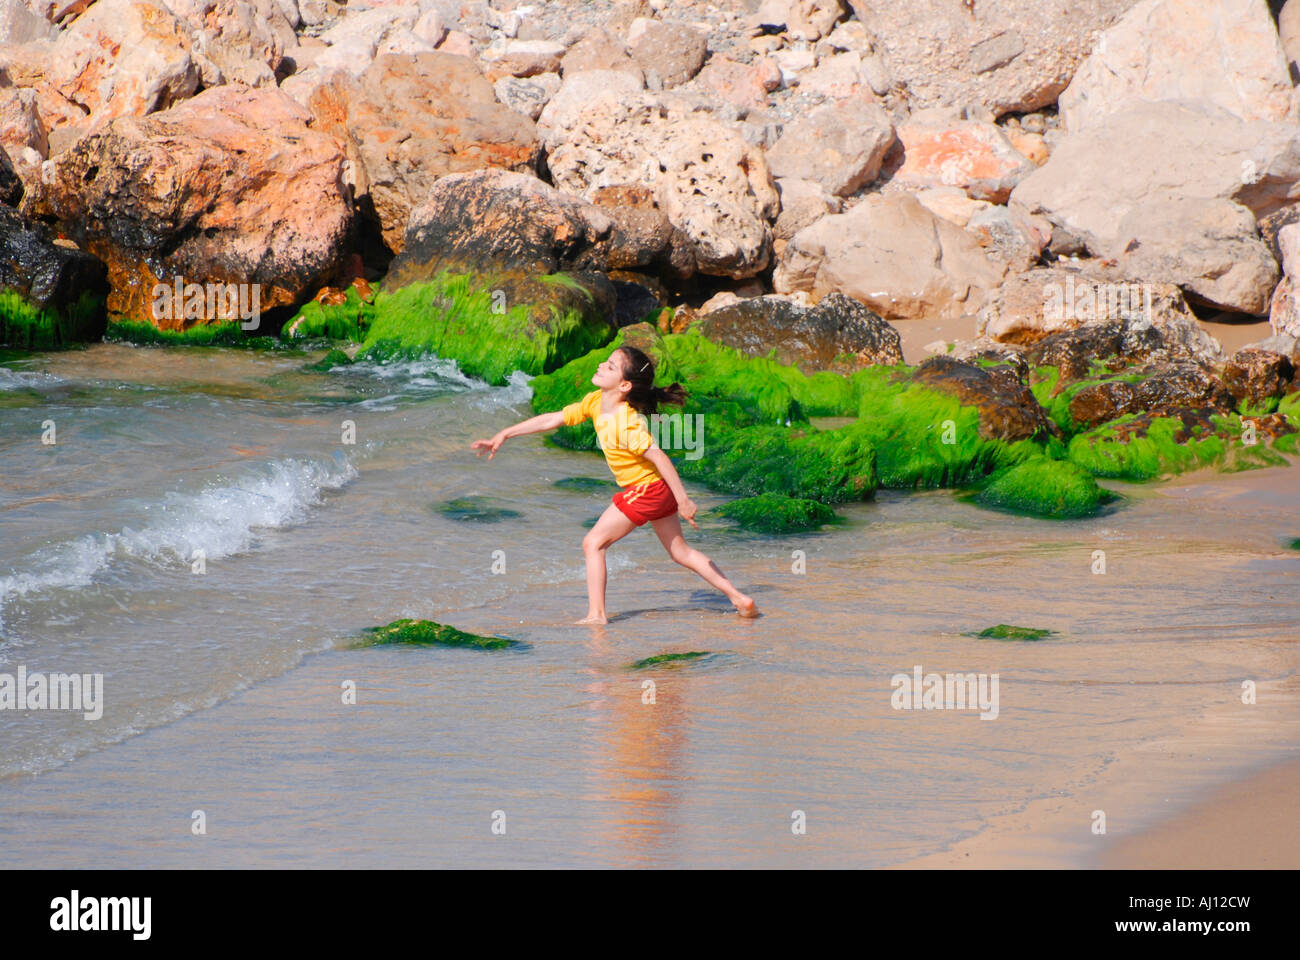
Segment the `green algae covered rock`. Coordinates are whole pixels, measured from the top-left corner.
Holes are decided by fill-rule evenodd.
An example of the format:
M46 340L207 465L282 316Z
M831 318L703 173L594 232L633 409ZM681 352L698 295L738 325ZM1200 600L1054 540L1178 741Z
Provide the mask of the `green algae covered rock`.
M745 529L763 533L786 534L817 529L824 525L836 522L838 518L831 507L815 500L794 498L781 495L763 494L758 496L738 499L715 509L718 515L734 520Z
M309 303L285 329L293 339L346 339L363 343L357 359L417 358L432 355L455 360L463 373L502 386L516 370L531 375L548 372L608 342L615 334L611 321L614 295L608 281L595 274L545 274L533 276L512 271L496 273L443 273L390 290L378 291L369 302L350 287L342 304Z
M308 369L321 372L329 371L337 366L346 366L353 362L346 352L336 348L330 350L322 359L308 366Z
M641 659L631 664L630 669L642 669L663 666L673 666L703 658L712 655L708 652L692 651L690 652L661 654Z
M462 631L450 626L426 620L400 619L385 626L370 628L363 631L364 638L356 645L362 647L384 645L438 646L494 650L526 646L519 641L500 637L487 637Z
M1056 635L1055 631L1044 629L1000 624L975 633L969 633L964 635L973 637L1025 641L1035 641L1045 639Z
M230 321L197 324L183 330L163 330L148 322L120 320L108 322L104 335L105 340L111 342L123 342L149 346L216 346L258 349L275 349L284 345L271 336L247 336L242 330L239 321Z
M981 505L1043 517L1068 519L1092 516L1104 505L1115 499L1115 495L1100 487L1092 475L1070 462L1039 457L1030 459L994 474L986 486L973 499Z
M554 482L553 486L562 489L580 491L605 491L616 488L616 484L611 480L589 477L567 477Z
M451 519L470 522L493 523L522 516L519 512L511 509L497 506L488 498L480 496L469 496L445 501L435 505L436 511Z
M1300 538L1296 538L1291 541L1289 545L1290 549L1296 550L1300 551Z

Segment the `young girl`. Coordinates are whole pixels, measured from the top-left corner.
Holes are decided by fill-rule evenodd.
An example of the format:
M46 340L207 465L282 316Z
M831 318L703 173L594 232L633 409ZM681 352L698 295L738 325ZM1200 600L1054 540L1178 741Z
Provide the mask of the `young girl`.
M539 415L502 430L491 439L475 441L471 446L480 458L485 450L490 460L506 439L578 424L592 418L600 446L621 490L583 540L589 601L588 615L579 624L607 624L605 605L606 570L605 554L609 546L649 521L671 558L726 594L743 618L757 617L755 601L738 591L707 556L685 544L678 513L698 529L693 518L697 512L668 456L653 442L642 416L656 413L661 403L681 405L686 394L678 383L666 388L653 386L654 369L650 358L637 348L626 346L615 351L598 368L591 381L599 389L556 412Z

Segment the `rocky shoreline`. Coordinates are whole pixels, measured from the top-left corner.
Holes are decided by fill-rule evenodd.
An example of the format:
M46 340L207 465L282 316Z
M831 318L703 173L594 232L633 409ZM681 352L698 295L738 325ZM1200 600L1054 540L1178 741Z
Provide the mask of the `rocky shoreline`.
M656 356L661 379L686 382L707 427L706 456L682 462L682 476L743 497L729 512L754 529L794 530L829 522L828 505L870 497L877 488L958 487L986 506L1060 518L1094 515L1114 498L1096 479L1146 480L1208 465L1230 470L1285 463L1300 437L1300 93L1300 0L1102 0L1074 5L1012 0L894 4L879 0L336 3L331 0L0 0L0 346L38 351L98 340L334 347L323 365L435 353L493 384L527 372L539 411L576 399L599 361L624 342ZM929 345L930 360L905 364L898 329L937 318L969 333ZM1210 327L1268 316L1273 335L1226 356ZM561 431L557 443L580 446L591 438Z

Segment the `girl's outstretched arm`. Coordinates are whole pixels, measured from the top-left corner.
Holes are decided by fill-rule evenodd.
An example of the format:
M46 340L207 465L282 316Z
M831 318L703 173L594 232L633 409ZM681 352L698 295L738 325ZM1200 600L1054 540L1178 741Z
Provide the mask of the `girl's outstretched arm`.
M479 440L472 443L470 448L476 450L479 457L487 450L489 461L507 438L552 430L564 425L564 416L562 410L551 413L541 414L501 430L489 440Z
M686 492L678 474L669 457L656 445L652 444L644 455L656 468L677 501L679 514L693 527L699 529L694 519L698 509Z

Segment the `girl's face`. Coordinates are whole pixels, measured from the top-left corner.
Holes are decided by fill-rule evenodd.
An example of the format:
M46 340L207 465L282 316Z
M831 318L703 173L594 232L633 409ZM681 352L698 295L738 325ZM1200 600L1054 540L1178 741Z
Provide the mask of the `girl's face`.
M631 384L627 381L624 371L625 356L621 350L612 353L610 357L599 365L592 379L593 384L603 389L613 389L622 388L621 392L625 393L631 389Z

